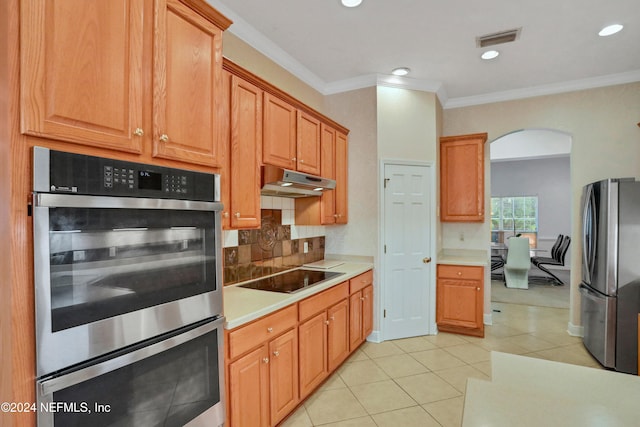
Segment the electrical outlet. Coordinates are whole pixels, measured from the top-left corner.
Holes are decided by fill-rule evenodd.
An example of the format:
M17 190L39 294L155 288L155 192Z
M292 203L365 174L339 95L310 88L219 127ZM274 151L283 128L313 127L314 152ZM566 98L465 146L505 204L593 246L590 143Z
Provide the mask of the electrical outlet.
M309 245L307 241L303 242L303 251L304 253L308 253L309 249Z

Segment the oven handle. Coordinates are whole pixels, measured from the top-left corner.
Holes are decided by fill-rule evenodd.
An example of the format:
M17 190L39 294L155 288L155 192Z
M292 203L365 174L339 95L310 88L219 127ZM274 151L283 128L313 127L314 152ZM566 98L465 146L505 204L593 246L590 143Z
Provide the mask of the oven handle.
M39 207L91 208L110 208L133 209L155 209L178 210L215 211L221 211L223 207L222 203L218 202L210 202L186 200L119 197L58 194L44 193L34 193L34 206Z
M182 344L218 328L222 329L225 321L225 317L220 317L210 322L167 339L139 349L93 365L48 379L46 378L38 381L39 392L43 397L66 388L91 379L152 356Z

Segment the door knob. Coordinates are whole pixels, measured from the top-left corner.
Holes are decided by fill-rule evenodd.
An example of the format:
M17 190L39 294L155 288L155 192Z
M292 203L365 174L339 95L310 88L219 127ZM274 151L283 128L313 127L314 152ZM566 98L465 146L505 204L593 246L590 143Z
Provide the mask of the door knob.
M426 257L422 259L423 263L427 264L431 262L431 258L430 257Z
M163 142L168 142L169 140L169 139L168 135L164 134L162 134L159 138L160 141Z
M135 134L133 135L139 136L143 136L144 134L144 133L143 129L139 128L136 128L133 133Z

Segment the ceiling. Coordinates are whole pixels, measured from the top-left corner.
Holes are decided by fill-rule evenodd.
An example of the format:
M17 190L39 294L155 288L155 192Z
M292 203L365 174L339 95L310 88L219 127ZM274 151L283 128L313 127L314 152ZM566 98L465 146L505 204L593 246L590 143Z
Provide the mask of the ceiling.
M337 0L206 0L235 23L228 30L322 93L329 94L380 84L392 85L436 92L445 108L499 101L636 81L640 81L640 12L637 0L482 0L365 0L357 8L346 8ZM522 27L519 39L513 42L492 47L502 54L489 62L479 58L484 49L476 47L476 37ZM625 26L621 33L600 38L597 33L603 26L618 22ZM390 71L396 67L409 67L412 71L406 78L390 77Z

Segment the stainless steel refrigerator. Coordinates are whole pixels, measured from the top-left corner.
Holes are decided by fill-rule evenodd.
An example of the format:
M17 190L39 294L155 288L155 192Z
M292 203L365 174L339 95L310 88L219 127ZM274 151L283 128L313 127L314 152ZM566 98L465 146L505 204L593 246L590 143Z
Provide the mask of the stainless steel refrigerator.
M584 345L595 358L605 367L632 374L638 374L638 315L640 311L640 183L631 178L598 181L584 187L582 198L583 229L581 301L582 323L584 327Z

